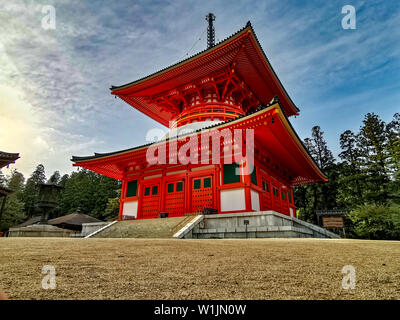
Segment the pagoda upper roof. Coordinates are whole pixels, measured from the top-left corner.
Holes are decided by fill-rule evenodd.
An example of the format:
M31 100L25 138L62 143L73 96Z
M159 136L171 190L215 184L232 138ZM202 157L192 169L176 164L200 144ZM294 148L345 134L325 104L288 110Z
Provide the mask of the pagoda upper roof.
M287 116L297 115L299 110L293 102L274 71L260 44L249 21L246 26L231 36L212 47L150 75L132 82L119 86L114 86L110 88L112 94L118 96L129 104L165 126L172 120L176 112L161 107L152 101L152 97L189 84L195 84L205 78L210 77L226 69L234 69L235 74L245 83L262 105L268 104L274 96L278 96L283 110Z
M263 125L256 127L255 136L261 136L261 147L267 151L276 158L283 167L288 168L292 173L290 181L291 185L298 185L320 181L327 181L326 176L318 166L291 125L287 117L283 111L279 99L275 99L267 105L261 107L257 110L230 120L203 128L187 134L179 136L180 141L184 137L210 130L220 130L226 128L247 128L251 124L262 121ZM132 148L106 153L96 153L92 156L84 156L82 157L72 156L71 161L75 162L73 166L80 166L107 176L118 179L123 179L125 164L130 162L134 159L140 159L144 164L146 161L146 149L152 145L169 143L169 141L177 139L177 137L171 138L167 138L163 140L146 144ZM265 118L269 118L272 122L271 125L266 126ZM273 116L276 120L271 119Z

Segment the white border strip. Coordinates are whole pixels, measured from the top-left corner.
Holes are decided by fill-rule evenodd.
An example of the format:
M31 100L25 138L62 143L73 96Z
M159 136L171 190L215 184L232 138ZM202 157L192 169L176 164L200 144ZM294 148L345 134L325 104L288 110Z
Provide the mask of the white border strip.
M191 230L201 221L204 219L204 215L199 215L197 216L187 224L185 225L178 231L173 235L173 238L182 238Z
M89 238L102 231L113 225L119 221L114 221L109 224L99 229L84 237L85 239L88 238Z

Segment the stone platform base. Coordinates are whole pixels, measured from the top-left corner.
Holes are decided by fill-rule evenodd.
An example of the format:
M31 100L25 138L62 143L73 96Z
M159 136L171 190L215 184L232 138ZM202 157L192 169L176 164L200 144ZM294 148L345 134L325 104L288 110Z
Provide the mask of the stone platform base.
M73 231L60 228L50 225L38 224L28 226L16 228L10 228L8 235L10 237L69 237L73 232Z
M216 238L220 239L225 238L323 238L340 238L340 236L325 229L320 227L286 215L273 211L265 211L261 212L255 212L198 216L180 230L174 234L174 238L188 238L205 239ZM246 232L245 220L248 223Z

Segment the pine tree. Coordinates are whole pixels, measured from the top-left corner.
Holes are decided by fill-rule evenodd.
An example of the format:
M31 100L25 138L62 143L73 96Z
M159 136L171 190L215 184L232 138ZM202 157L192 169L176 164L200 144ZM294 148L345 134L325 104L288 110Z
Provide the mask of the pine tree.
M22 222L26 217L24 214L23 206L24 208L23 197L24 178L23 174L14 169L11 172L11 174L7 182L7 188L13 191L12 193L7 196L5 205L3 213L0 219L0 231L5 231L9 228L17 224Z
M85 169L80 169L79 171L71 173L70 177L66 179L64 188L61 199L61 209L64 214L70 213L75 211L79 207L83 213L91 215L100 219L106 217L109 213L105 213L109 198L113 198L117 197L117 190L120 189L120 184L117 180L109 178L87 170Z
M69 178L69 175L68 174L64 174L61 178L59 184L61 187L65 188L65 186Z
M300 214L301 218L313 223L317 223L316 211L322 209L332 209L337 207L336 197L338 185L338 177L339 175L332 152L329 149L323 135L324 133L319 126L312 127L312 138L307 138L304 140L304 144L315 161L320 168L328 177L328 182L324 183L314 183L310 185L298 187L295 188L295 197L296 205L300 210Z
M390 166L391 174L394 179L400 179L400 113L394 114L393 119L387 126L388 142L388 151L390 155Z
M61 177L59 172L58 170L54 172L48 180L48 183L57 184L59 184Z
M387 202L388 197L389 171L390 173L389 164L390 155L388 151L388 136L385 122L380 119L379 116L373 113L368 113L363 120L363 125L360 129L359 140L359 146L361 153L361 167L367 176L366 180L367 188L366 196L368 201L370 201L383 204Z
M7 188L13 191L13 194L21 201L23 201L23 194L24 184L25 180L24 175L15 169L13 169L7 183Z
M312 129L312 136L311 143L313 147L310 151L318 165L323 171L334 164L335 160L332 153L329 149L325 140L323 136L324 132L320 128L319 126L314 126Z
M45 174L45 170L43 165L39 164L34 171L28 180L27 180L24 192L24 210L27 216L30 217L35 213L35 209L38 199L39 188L40 184L45 183L46 179Z
M339 182L340 186L338 192L339 202L347 208L352 208L363 203L364 201L363 197L364 193L363 188L363 181L366 177L362 172L360 163L361 159L361 151L358 146L358 135L354 134L351 130L346 130L340 137L340 144L342 151L338 156L344 161L339 165L341 166Z
M388 143L388 152L390 156L389 166L390 174L391 181L389 187L389 197L390 201L400 204L400 113L396 113L394 116L392 121L387 125Z

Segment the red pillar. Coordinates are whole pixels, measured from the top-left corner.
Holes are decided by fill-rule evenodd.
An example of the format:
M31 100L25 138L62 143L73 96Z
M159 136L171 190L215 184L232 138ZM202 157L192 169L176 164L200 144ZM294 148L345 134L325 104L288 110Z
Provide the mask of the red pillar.
M221 213L221 201L220 197L221 173L220 167L221 165L216 164L215 171L215 184L214 189L216 197L216 208L218 211L218 213Z
M120 222L122 219L123 209L124 203L126 192L126 182L124 178L122 181L121 193L119 201L120 204L119 208L119 212L118 219Z
M247 169L246 170L242 164L240 167L240 169L242 174L242 178L244 183L245 199L245 210L248 211L252 211L251 198L251 193L250 188L251 182L251 178Z

